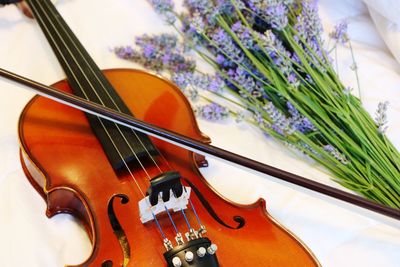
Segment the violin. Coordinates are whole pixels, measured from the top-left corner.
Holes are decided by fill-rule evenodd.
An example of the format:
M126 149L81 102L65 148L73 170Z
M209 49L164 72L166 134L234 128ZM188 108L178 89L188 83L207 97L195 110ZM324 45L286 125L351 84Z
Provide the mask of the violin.
M193 267L240 266L319 266L319 262L312 253L297 237L274 220L266 211L265 201L261 199L250 205L239 205L219 194L201 175L198 168L208 166L204 157L96 116L88 114L44 98L37 96L28 103L22 112L18 128L21 146L21 163L28 180L47 203L46 216L51 217L60 213L69 213L81 222L92 243L92 251L88 259L78 266L166 266L170 267L189 266ZM179 90L171 83L157 76L139 70L117 69L103 71L99 69L53 5L50 0L26 0L64 70L68 78L52 85L60 90L72 93L103 106L134 116L139 119L209 144L211 140L200 131L188 102Z

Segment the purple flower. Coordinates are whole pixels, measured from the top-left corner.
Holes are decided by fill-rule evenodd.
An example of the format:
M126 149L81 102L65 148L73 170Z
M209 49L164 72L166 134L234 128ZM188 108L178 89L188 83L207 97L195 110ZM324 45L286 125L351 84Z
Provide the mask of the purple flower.
M183 14L185 13L181 14L181 30L184 35L184 45L185 51L189 51L195 46L208 45L205 41L200 33L205 33L205 29L209 27L203 19L202 17L196 18L194 18L200 20L198 21L193 21L192 15L188 14ZM202 31L200 28L202 24L204 24L204 28Z
M208 90L213 92L220 93L224 90L223 89L226 85L224 81L221 76L217 74L217 75L210 79L210 84L209 82Z
M135 44L139 46L139 47L143 47L149 44L151 44L162 49L175 49L177 46L178 40L176 36L177 35L169 34L164 34L154 35L150 36L146 34L144 34L144 35L136 37L135 42Z
M239 92L243 98L248 98L249 96L248 94L258 97L262 95L262 88L258 81L256 81L254 77L249 74L245 69L239 66L235 69L229 69L226 73L231 81L235 82L236 83L238 88L234 87L239 90Z
M293 72L292 72L288 75L287 79L290 85L294 87L295 88L297 88L300 84L299 80L297 79L297 75Z
M192 59L188 59L184 57L182 52L182 48L178 46L177 38L175 35L167 34L163 34L159 35L155 35L151 36L145 35L141 36L136 39L136 43L141 49L141 54L142 56L141 60L143 64L149 68L157 70L165 69L174 72L192 71L195 67L195 63Z
M268 115L272 122L271 128L276 132L281 135L285 136L286 135L290 135L294 130L291 125L291 121L277 108L274 106L272 102L269 102L265 105L264 105L263 109Z
M240 21L238 21L231 26L231 30L237 35L243 45L248 49L253 49L254 44L250 29L244 26L243 25Z
M150 58L155 57L157 52L156 48L153 44L149 43L145 45L144 44L143 51L143 56L146 58Z
M221 54L217 54L215 58L216 63L219 65L221 69L226 69L233 68L237 65L234 62L228 59Z
M234 5L235 4L239 10L242 10L246 8L245 4L240 0L216 0L212 1L209 2L215 2L214 10L212 14L209 18L211 22L216 21L217 16L221 15L222 16L228 16L232 20L230 21L235 21L240 20L240 19ZM247 13L249 12L244 12Z
M313 125L309 119L302 115L300 113L293 105L292 103L288 102L286 102L286 104L288 111L291 116L290 120L293 128L303 133L307 133L317 131L317 128Z
M211 14L215 8L212 2L213 1L205 0L184 0L184 6L186 6L191 14L198 12L201 16L206 17Z
M306 143L302 141L300 141L299 144L302 148L303 149L302 152L306 154L307 154L306 151L307 151L312 154L318 157L320 157L320 154L309 145Z
M135 42L139 49L136 50L130 47L124 48L120 47L113 50L120 57L130 59L152 70L159 71L167 70L171 72L189 72L194 70L195 66L194 60L184 57L182 46L178 46L178 41L176 35L167 34L163 34L150 36L145 34L136 38Z
M228 117L229 115L229 110L225 107L222 106L215 103L195 107L195 114L198 116L207 120L215 121L219 121L224 119Z
M386 131L388 127L387 124L388 123L387 118L387 110L389 103L388 101L384 101L386 102L381 102L378 104L378 108L375 114L376 116L375 118L375 122L378 127L378 133L379 131L382 135Z
M286 27L288 23L287 10L286 6L282 3L278 2L271 5L267 7L266 12L267 15L269 20L267 21L270 23L271 27L277 30L282 30Z
M191 82L193 74L190 72L176 72L171 75L171 81L177 85L183 92Z
M255 112L254 115L254 119L259 126L261 126L261 128L265 127L266 123L264 118L263 117L260 112ZM267 124L269 125L268 122Z
M194 74L192 77L191 85L198 88L202 90L208 90L211 78L210 75L204 74Z
M276 30L282 30L286 27L288 23L288 19L287 15L288 11L288 6L292 4L291 0L284 1L278 0L249 0L247 3L250 9L254 12L266 22L271 27Z
M345 155L341 154L335 147L329 144L323 147L324 150L329 153L337 160L343 164L345 164L345 165L349 163L349 160L346 159Z
M235 61L235 62L240 64L244 59L244 55L240 48L236 45L233 39L221 28L217 28L211 35L211 39L214 41L220 52L222 52L231 60Z
M317 0L304 0L300 3L302 4L302 9L300 14L297 18L297 23L295 27L299 34L306 40L310 41L315 40L319 40L322 30L322 25L320 19L318 15L318 9Z
M162 16L167 23L172 24L176 21L176 17L174 13L174 4L172 0L148 0L148 1L153 7L156 12Z
M166 67L169 71L174 72L188 71L192 71L195 69L196 65L194 60L185 58L182 54L174 52L170 54L170 59L167 64L165 64Z
M292 64L289 59L292 57L291 53L285 48L283 44L276 36L271 30L267 30L264 34L256 33L259 39L262 46L262 51L267 54L267 55L280 70L284 75L289 76L292 72Z
M232 13L234 12L233 7L229 1L223 0L218 0L215 2L207 0L184 0L184 5L189 12L180 17L184 18L183 19L183 25L182 29L184 33L189 35L188 37L196 37L196 43L202 39L194 33L204 34L207 32L212 31L216 28L217 24L217 17L223 13L228 12L227 14L232 17Z
M322 34L322 25L320 19L318 15L318 9L317 0L302 0L302 9L300 14L297 18L297 22L295 28L297 31L297 35L293 37L303 48L303 49L308 55L312 60L311 64L318 68L321 72L326 70L320 64L319 60L325 63L329 63L326 59L325 53L322 47L321 32ZM315 55L317 55L317 59Z
M217 54L216 59L217 64L221 65L221 66L225 65L226 60L227 61L225 57L223 55L219 54Z
M197 11L196 13L194 13L191 19L190 26L190 30L195 32L199 34L201 34L205 33L206 29L206 25L203 20L203 19Z
M300 116L300 112L294 107L292 103L288 101L287 103L286 101L286 105L288 109L288 111L291 115L293 117L298 117Z
M336 25L334 29L329 35L331 38L342 44L346 43L349 39L347 32L348 26L347 22L346 21L342 21Z
M133 60L138 58L141 56L130 46L121 47L123 46L119 47L115 47L114 49L111 50L120 58L125 59L133 59Z
M218 93L221 93L224 87L225 87L225 83L222 78L218 75L213 76L206 74L195 74L191 72L176 72L171 75L171 79L183 92L188 88L192 90L205 90Z

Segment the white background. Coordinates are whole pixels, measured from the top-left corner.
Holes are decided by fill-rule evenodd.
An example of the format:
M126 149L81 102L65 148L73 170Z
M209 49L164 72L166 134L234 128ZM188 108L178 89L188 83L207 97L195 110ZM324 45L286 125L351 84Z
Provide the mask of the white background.
M324 266L400 266L400 236L399 223L396 228L307 194L300 193L286 186L275 183L267 176L253 174L210 159L210 167L202 173L224 195L237 202L250 203L261 197L266 199L269 213L305 242ZM0 266L62 266L66 264L79 264L90 254L91 246L82 228L69 215L58 215L50 220L44 215L45 203L27 181L21 169L18 156L18 144L17 127L19 112L34 94L0 78ZM390 100L388 136L400 150L400 67L388 50L369 16L367 7L359 0L325 1L320 2L320 12L326 32L331 30L334 24L343 19L347 19L361 78L362 100L366 109L373 115L379 102ZM111 46L133 44L133 37L145 33L173 32L156 15L145 0L63 0L56 3L57 7L78 37L101 68L137 67L132 63L118 59L108 50ZM0 8L0 67L49 85L61 79L64 75L36 22L23 17L15 7ZM215 123L199 120L201 130L212 138L213 144L303 176L336 186L322 168L266 138L257 129L232 122ZM347 48L339 48L340 76L345 83L356 88L354 72L350 71L351 57Z

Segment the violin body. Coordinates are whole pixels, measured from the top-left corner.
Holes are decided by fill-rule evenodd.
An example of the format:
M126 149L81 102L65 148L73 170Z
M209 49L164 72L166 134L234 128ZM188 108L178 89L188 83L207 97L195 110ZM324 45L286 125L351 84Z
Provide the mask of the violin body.
M131 165L132 176L126 171L115 172L104 153L103 148L94 134L84 113L56 102L40 97L35 97L25 108L20 118L19 129L21 148L21 161L25 172L31 183L47 203L46 216L51 217L59 213L70 213L82 223L93 245L92 253L86 261L78 266L168 266L162 254L166 251L156 224L153 222L141 223L138 202L143 198L137 187L145 189L149 187L148 175L154 178L160 171L154 166L146 166L147 175L137 164ZM152 138L153 142L165 158L158 161L158 166L163 170L177 170L181 175L183 185L191 188L191 200L203 225L207 228L205 236L218 246L217 257L220 266L319 266L318 262L308 248L291 233L278 224L266 211L265 201L261 199L251 205L240 205L226 199L213 189L201 175L198 168L205 164L204 158L163 141ZM209 143L210 139L200 132L189 104L179 90L171 83L151 74L136 70L119 69L104 71L105 75L133 114L139 119L196 139ZM174 228L166 214L161 214L158 221L166 236L174 242ZM172 212L171 216L177 227L182 233L188 232L185 219L180 212ZM58 89L71 92L69 84L64 80L53 85ZM191 225L198 225L195 214L188 208L186 215Z
M176 267L261 266L317 266L318 262L304 245L292 234L275 222L266 212L264 199L247 206L233 203L219 195L200 174L198 168L207 165L204 157L101 118L74 109L41 97L35 97L25 108L20 118L19 131L23 169L34 188L40 193L47 203L47 215L51 217L59 213L69 213L78 219L85 228L93 246L91 254L87 260L79 266L161 266ZM179 89L169 82L143 71L118 69L104 72L100 70L49 0L26 0L65 72L68 79L57 83L55 87L101 105L136 117L147 122L206 143L211 141L200 132L189 104Z

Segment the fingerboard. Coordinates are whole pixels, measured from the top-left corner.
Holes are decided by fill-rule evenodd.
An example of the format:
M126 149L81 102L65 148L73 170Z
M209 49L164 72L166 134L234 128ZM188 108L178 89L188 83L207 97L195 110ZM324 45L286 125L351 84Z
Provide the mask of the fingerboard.
M88 53L61 16L52 3L48 0L27 0L27 2L52 48L66 75L69 84L75 94L81 97L91 101L127 114L133 115L112 86L92 59ZM139 159L145 161L149 154L153 156L159 153L151 141L146 135L123 126L118 126L114 123L86 113L86 115L91 127L101 144L111 164L115 170L119 170L125 166L125 164Z

